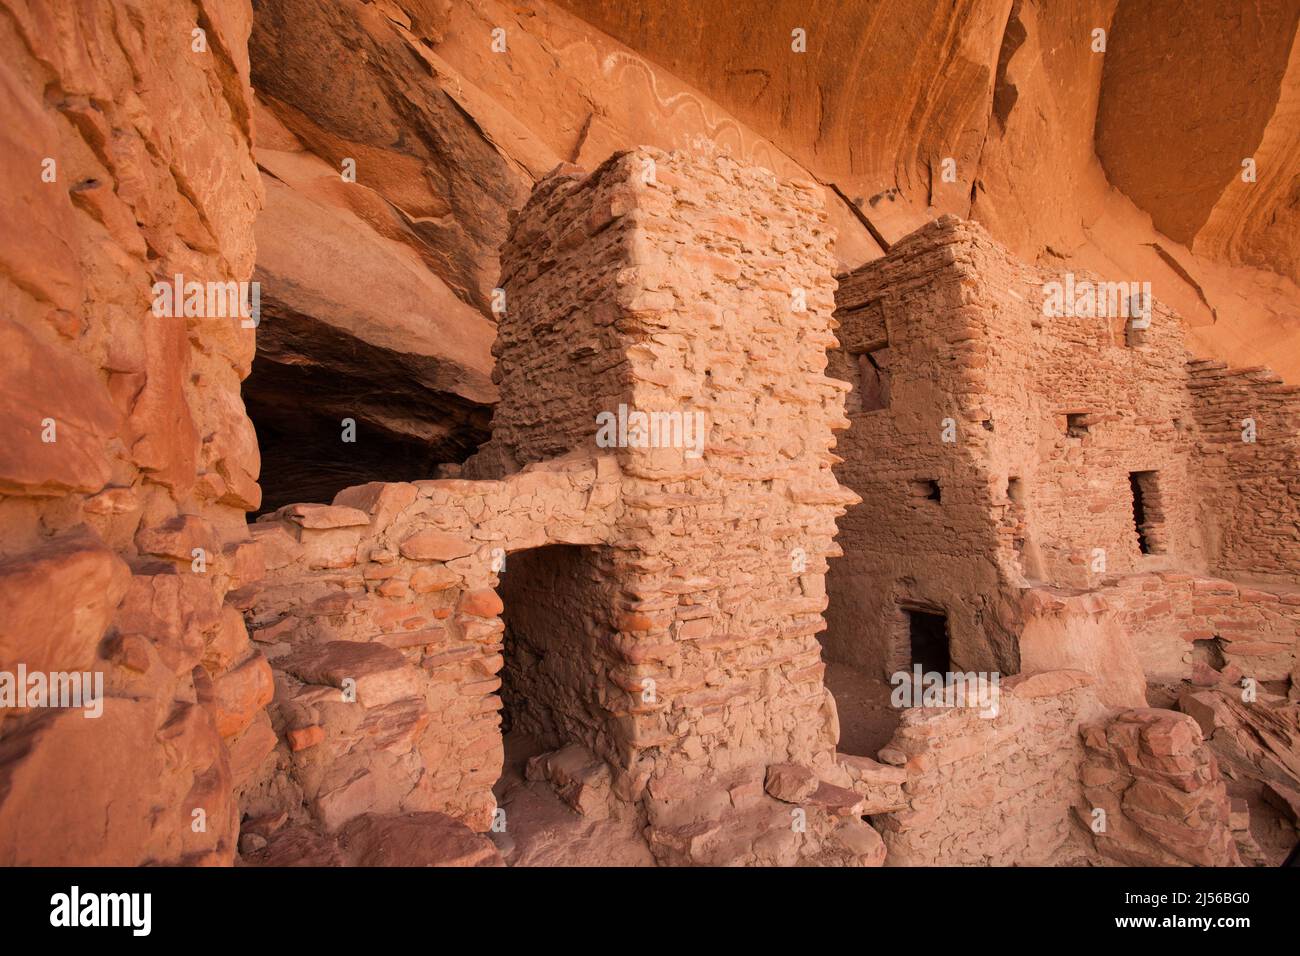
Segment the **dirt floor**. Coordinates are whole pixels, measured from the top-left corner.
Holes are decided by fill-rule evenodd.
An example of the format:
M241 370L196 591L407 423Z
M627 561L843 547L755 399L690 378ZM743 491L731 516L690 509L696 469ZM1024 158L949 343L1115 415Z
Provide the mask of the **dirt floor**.
M859 756L875 758L879 750L888 743L900 723L902 711L890 705L891 687L886 681L846 664L829 662L824 680L835 698L840 724L839 752Z
M635 819L594 821L582 816L561 801L546 781L526 781L524 774L528 759L545 750L535 739L513 730L504 736L505 763L502 776L494 789L498 803L506 812L506 831L501 833L488 833L510 866L652 866L656 864Z

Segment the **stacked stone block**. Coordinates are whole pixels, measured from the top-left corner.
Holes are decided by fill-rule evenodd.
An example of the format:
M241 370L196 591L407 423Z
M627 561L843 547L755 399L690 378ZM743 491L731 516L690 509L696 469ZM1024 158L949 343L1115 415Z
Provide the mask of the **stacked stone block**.
M908 808L876 818L889 851L888 865L1070 865L1097 858L1074 818L1074 809L1082 798L1079 771L1085 756L1077 736L1080 726L1106 714L1089 675L1076 671L1049 671L1002 681L997 716L975 707L910 709L898 731L880 755L881 759L905 769Z
M843 384L824 375L833 306L831 237L818 190L715 155L696 157L643 149L617 155L590 175L563 166L544 181L515 219L501 258L506 307L496 348L501 394L492 440L464 469L484 481L429 482L401 496L431 499L399 510L398 533L354 514L345 491L323 519L311 505L278 512L277 540L305 544L303 521L354 526L334 557L336 527L311 529L314 557L293 559L275 572L280 597L262 599L252 612L273 631L286 616L280 600L307 596L304 584L341 592L316 599L340 602L340 629L289 622L286 656L275 655L291 697L314 696L317 677L346 671L298 661L292 646L424 631L445 618L449 652L467 657L447 672L421 638L401 650L458 697L438 707L426 691L419 755L388 775L423 801L483 829L490 818L492 771L500 769L500 734L496 730L502 625L491 554L559 544L586 545L577 573L553 581L553 605L581 608L585 635L570 646L580 665L562 672L517 667L521 696L545 702L555 727L609 765L613 798L646 812L660 856L773 862L801 842L760 850L750 844L774 825L792 834L786 812L762 794L768 764L798 762L850 782L834 758L836 723L816 636L824 626L826 560L834 554L835 517L856 498L835 480L832 429L843 425ZM702 417L701 443L598 445L600 413L618 414L630 410ZM596 461L581 502L531 486L568 461ZM415 596L413 561L441 562L438 597ZM385 617L354 616L363 588ZM520 628L539 634L543 609L519 613ZM752 810L751 826L725 832L723 817ZM334 788L354 786L345 768L330 777ZM526 534L512 523L551 516ZM352 749L357 730L350 724L340 741ZM483 758L466 761L465 743Z
M1141 636L1135 643L1144 672L1153 680L1179 679L1192 673L1195 641L1215 641L1226 665L1234 665L1243 674L1260 681L1284 681L1295 671L1297 647L1300 643L1300 591L1293 587L1263 584L1254 587L1222 578L1164 571L1155 575L1131 575L1118 580L1104 592L1106 602L1115 608L1128 633Z
M287 813L299 823L314 819L330 830L361 814L437 810L481 831L490 827L495 807L491 789L501 774L503 757L500 727L503 607L496 589L514 551L554 544L593 545L609 539L617 502L618 473L613 458L568 458L522 470L499 481L432 480L413 483L374 483L343 490L332 505L292 505L264 517L253 530L268 555L267 578L249 614L253 637L264 649L276 673L275 728L283 743L255 786L243 794L243 810L252 819ZM598 727L582 727L578 741L595 750Z
M864 499L842 521L845 558L832 573L827 648L832 657L887 675L907 659L900 605L947 613L952 663L959 669L1019 670L1018 637L1032 608L1025 589L1095 589L1106 593L1145 662L1175 657L1180 675L1190 674L1190 641L1224 635L1257 673L1273 680L1291 670L1295 641L1286 603L1300 542L1294 491L1300 476L1296 395L1267 372L1188 362L1181 319L1159 303L1151 303L1150 326L1139 330L1123 317L1043 314L1048 285L1064 276L1018 262L976 225L945 216L897 243L888 255L844 277L837 298L842 342L873 350L874 364L888 368L890 403L853 412L836 473ZM1262 601L1233 592L1224 613L1178 612L1184 626L1172 643L1159 619L1161 601L1182 602L1178 574L1272 577L1280 614L1256 613ZM1243 444L1239 419L1254 414L1265 438ZM832 366L853 381L857 355L845 351L832 356ZM1145 551L1135 517L1134 481L1143 486ZM1162 597L1150 606L1129 597L1154 590ZM1211 618L1232 634L1204 634ZM1074 283L1101 281L1081 273Z
M1123 711L1109 720L1079 728L1088 756L1081 770L1085 798L1078 811L1103 855L1126 865L1173 865L1233 866L1242 865L1230 825L1228 796L1215 758L1203 742L1200 728L1192 717L1171 711L1145 708Z
M1300 387L1287 385L1267 368L1232 369L1219 362L1199 360L1187 366L1197 425L1198 490L1205 503L1206 520L1212 530L1215 546L1215 565L1224 572L1263 577L1285 583L1300 583Z

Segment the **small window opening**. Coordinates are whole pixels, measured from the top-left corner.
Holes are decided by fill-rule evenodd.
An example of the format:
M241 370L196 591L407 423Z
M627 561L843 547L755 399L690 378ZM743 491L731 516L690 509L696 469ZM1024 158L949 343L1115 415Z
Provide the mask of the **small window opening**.
M1149 328L1149 320L1131 319L1126 322L1124 329L1124 345L1128 348L1140 347L1146 343L1146 333Z
M1089 414L1085 412L1078 413L1067 413L1066 418L1066 433L1068 437L1075 438L1081 438L1085 436L1089 433L1089 427L1091 423Z
M1193 641L1192 656L1193 661L1203 663L1216 670L1222 670L1227 662L1224 653L1224 642L1220 637L1216 636L1210 639L1199 639Z
M1023 504L1024 500L1024 493L1022 484L1020 478L1013 476L1008 478L1007 491L1007 498L1012 502L1016 504Z
M889 349L887 344L861 351L845 351L837 364L842 368L845 379L854 386L846 398L846 412L851 413L869 412L888 408L890 404L890 392ZM835 374L832 368L828 367L828 374Z
M1136 291L1127 298L1125 313L1127 317L1124 327L1124 345L1129 348L1140 347L1146 343L1146 332L1151 328L1152 314L1152 302L1149 292Z
M1162 554L1166 547L1164 517L1158 484L1158 473L1154 471L1131 472L1129 478L1133 502L1133 514L1140 552L1144 554Z

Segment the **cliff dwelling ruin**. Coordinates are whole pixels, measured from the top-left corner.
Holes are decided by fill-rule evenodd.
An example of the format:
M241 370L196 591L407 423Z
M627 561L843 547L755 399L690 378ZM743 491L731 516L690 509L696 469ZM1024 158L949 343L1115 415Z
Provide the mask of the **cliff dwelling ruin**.
M1299 302L1294 204L1274 171L1250 200L1214 166L1219 191L1179 202L1141 174L1138 147L1117 138L1168 80L1124 39L1138 4L1105 3L1112 46L1103 65L1080 39L1077 101L1092 104L1071 186L1042 188L1092 227L1069 233L1007 186L1012 152L1049 137L1027 113L1058 109L1025 59L1048 64L1066 26L1030 0L925 14L882 3L894 37L917 16L921 59L948 106L942 140L899 120L896 143L827 105L822 132L729 84L745 50L698 61L608 4L312 0L52 4L0 1L7 108L6 235L0 253L6 432L0 462L0 864L320 866L1279 866L1298 842L1300 783L1300 345L1279 314ZM1252 34L1275 106L1225 124L1220 160L1247 139L1270 162L1295 145L1295 15L1265 3L1270 39ZM171 275L259 284L257 318L158 313L149 289ZM99 678L94 720L55 694L55 674ZM988 62L963 73L937 38L953 17ZM1266 336L1291 336L1274 370L1255 360ZM1153 133L1175 153L1184 131L1159 124ZM35 697L18 670L52 678ZM964 140L979 106L979 148Z

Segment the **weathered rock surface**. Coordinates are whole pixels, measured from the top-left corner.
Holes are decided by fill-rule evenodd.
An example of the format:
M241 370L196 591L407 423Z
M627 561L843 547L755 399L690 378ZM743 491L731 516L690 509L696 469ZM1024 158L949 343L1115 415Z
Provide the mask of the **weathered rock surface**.
M39 547L0 562L0 618L6 622L0 637L0 669L12 673L20 662L31 671L86 671L95 660L98 643L107 629L117 606L126 593L131 574L125 563L92 532L84 528L53 538Z
M1196 350L1240 364L1268 363L1290 380L1300 376L1300 329L1286 319L1300 307L1295 240L1277 218L1290 204L1297 93L1288 55L1297 25L1281 3L1270 4L1234 42L1251 50L1252 71L1230 74L1236 94L1220 83L1238 57L1225 48L1188 97L1180 64L1224 28L1212 11L1198 11L1193 28L1163 39L1169 55L1152 60L1143 40L1166 19L1133 2L1094 0L1056 7L1023 0L968 0L956 5L891 2L825 17L788 2L751 23L734 24L724 4L670 3L633 15L635 5L579 0L516 9L495 0L460 3L259 2L250 53L257 100L258 159L268 199L257 229L265 318L246 398L265 440L267 505L329 497L341 487L369 480L415 480L467 456L488 436L488 410L496 399L488 351L503 302L492 302L498 254L508 216L542 175L563 160L593 166L612 150L645 144L674 149L707 140L785 175L814 178L834 189L829 209L841 268L857 267L927 220L947 212L973 217L1023 258L1118 279L1142 278L1190 320ZM1165 207L1195 181L1198 222L1217 213L1201 239ZM1210 138L1194 135L1232 96L1252 104ZM1181 109L1158 108L1161 141L1126 135L1172 95ZM1259 182L1239 183L1240 158L1258 153ZM360 431L353 442L340 438L346 419ZM1107 30L1106 53L1093 49L1097 29ZM806 33L805 52L795 52L795 29ZM317 397L308 409L293 400L306 391Z
M0 709L0 865L230 864L238 825L234 789L270 748L260 735L271 676L223 596L260 575L260 559L244 527L244 509L257 506L258 447L238 393L253 356L253 333L235 316L200 314L155 314L154 282L238 283L251 277L254 253L252 229L262 190L252 158L247 43L252 8L243 1L50 4L17 1L0 4L0 153L0 352L0 619L0 671L84 676L95 705Z
M1300 823L1300 701L1285 699L1256 687L1243 688L1239 669L1231 667L1203 682L1208 686L1185 686L1176 705L1199 724L1206 745L1217 760L1237 812L1232 828L1243 857L1257 865L1277 865L1292 850Z
M1145 708L1123 711L1109 721L1080 728L1087 756L1082 772L1084 799L1078 810L1080 820L1091 830L1099 852L1128 865L1177 865L1232 866L1242 864L1231 830L1229 801L1216 758L1203 741L1200 729L1191 717L1166 710Z

